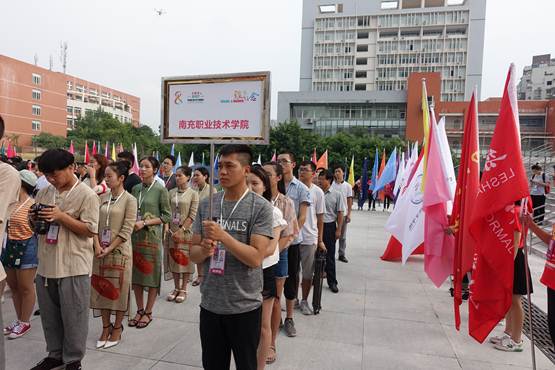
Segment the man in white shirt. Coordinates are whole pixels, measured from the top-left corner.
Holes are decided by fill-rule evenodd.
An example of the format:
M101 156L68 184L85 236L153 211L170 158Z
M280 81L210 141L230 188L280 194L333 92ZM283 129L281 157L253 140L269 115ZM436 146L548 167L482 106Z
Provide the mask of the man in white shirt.
M351 219L351 211L353 200L353 191L351 185L344 180L344 171L342 165L335 165L334 168L334 176L335 180L331 186L331 189L340 193L343 195L344 204L346 204L347 210L346 209L345 219L342 225L341 231L341 235L339 239L339 244L338 259L346 264L348 261L345 255L346 246L347 230L347 226Z
M18 172L10 165L6 163L0 162L0 199L2 200L0 203L0 243L3 243L5 233L6 225L14 206L18 201L21 184L21 180ZM0 336L0 370L5 370L4 336ZM1 295L5 283L6 275L2 265L0 263L0 285L2 288L0 294ZM4 121L0 115L0 139L3 137L5 128ZM1 306L0 309L0 324L2 321L2 317Z
M307 300L312 286L312 280L314 273L314 260L317 247L325 251L326 249L323 242L323 217L325 209L324 192L317 186L312 183L313 176L316 170L316 165L311 161L302 161L299 170L299 179L309 190L311 200L308 208L305 222L301 230L302 238L302 242L300 246L300 251L302 275L302 299L300 305L301 312L305 315L311 315L313 312L309 305Z

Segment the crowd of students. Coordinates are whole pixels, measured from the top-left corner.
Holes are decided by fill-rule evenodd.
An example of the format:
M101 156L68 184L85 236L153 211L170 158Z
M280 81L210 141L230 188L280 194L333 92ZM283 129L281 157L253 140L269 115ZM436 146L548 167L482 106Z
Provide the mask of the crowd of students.
M219 170L220 192L209 185L209 171L204 168L175 167L175 158L167 155L160 164L155 157L144 157L139 162L140 174L135 174L131 169L134 158L131 152L120 152L117 161L111 162L101 155L94 155L89 163L75 163L74 155L62 149L49 150L17 172L12 163L0 163L0 194L4 202L0 210L0 236L8 224L1 260L6 272L0 269L10 288L17 318L3 329L6 338L16 339L31 331L31 318L37 299L48 354L33 370L58 368L79 369L86 350L90 311L102 321L102 332L96 342L96 349L112 348L121 342L125 326L145 330L154 319L156 299L161 293L161 279L174 280L173 288L165 297L166 301L178 304L186 301L190 281L201 288L200 333L203 367L207 369L228 369L232 352L238 369L261 369L277 360L277 336L282 328L289 337L297 336L293 318L295 305L305 315L313 315L308 299L313 282L315 253L327 253L326 277L330 291L339 292L335 266L335 244L341 239L340 258L346 263L346 224L350 221L351 187L343 181L343 168L317 171L313 162L300 162L298 180L293 173L297 166L293 153L281 153L277 161L259 165L252 165L252 153L248 145L225 145L220 151ZM281 295L285 295L286 314L282 322ZM132 291L138 311L130 313Z

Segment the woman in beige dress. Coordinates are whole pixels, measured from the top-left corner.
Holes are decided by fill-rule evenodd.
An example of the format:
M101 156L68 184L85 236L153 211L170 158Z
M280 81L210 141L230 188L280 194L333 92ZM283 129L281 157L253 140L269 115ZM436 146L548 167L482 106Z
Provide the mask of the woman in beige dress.
M216 189L212 187L209 183L209 174L208 170L204 167L199 167L194 170L193 175L193 184L198 192L199 196L199 202L206 198L210 196L210 192L216 193ZM203 276L203 264L197 264L197 278L192 284L193 286L197 286L201 284Z
M93 273L91 279L91 308L100 310L103 324L102 334L97 342L96 348L109 348L118 344L121 339L123 328L122 322L125 313L129 311L129 300L131 289L132 265L132 255L131 236L136 219L137 211L137 202L135 197L124 190L124 182L129 170L129 162L122 161L113 163L106 168L105 179L108 187L111 191L101 196L98 229L98 233L94 238L95 253L96 257L93 262ZM115 312L115 323L111 323L111 312Z
M169 190L169 197L172 214L165 251L165 258L166 276L172 275L174 282L174 290L167 297L167 301L173 301L180 303L184 302L187 296L187 284L192 273L194 273L194 265L189 259L189 248L192 235L192 225L196 216L199 203L199 194L188 186L192 170L186 166L182 166L177 168L175 176L177 187Z

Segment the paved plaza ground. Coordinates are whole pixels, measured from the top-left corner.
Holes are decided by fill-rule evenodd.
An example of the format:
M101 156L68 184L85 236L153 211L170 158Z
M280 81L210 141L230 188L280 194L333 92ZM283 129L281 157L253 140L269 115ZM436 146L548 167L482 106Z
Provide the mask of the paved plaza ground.
M334 295L325 286L322 301L323 310L319 316L304 316L297 310L295 320L298 334L297 338L288 338L282 334L278 337L276 362L266 368L275 370L296 369L310 370L391 369L531 369L530 345L526 338L525 352L519 353L506 353L495 350L488 344L480 345L467 335L467 307L463 305L463 326L460 334L454 328L452 300L448 292L448 282L440 289L435 288L423 272L423 256L412 257L407 264L383 262L379 259L389 238L383 227L388 214L380 211L370 212L366 211L353 211L353 220L349 227L347 255L350 263L337 262L340 293ZM168 303L163 299L173 285L166 281L154 310L154 320L148 328L141 330L125 327L121 344L109 350L95 350L94 346L101 330L101 320L91 315L87 354L83 363L85 369L149 369L164 370L201 368L201 351L198 328L200 294L198 288L189 287L189 299L183 304ZM40 319L34 316L31 332L22 338L6 342L7 370L28 369L45 356L45 345ZM546 290L539 282L542 260L532 255L531 262L536 293L532 301L546 311ZM15 318L11 298L6 297L3 307L5 324ZM551 369L555 367L540 351L536 351L538 369Z

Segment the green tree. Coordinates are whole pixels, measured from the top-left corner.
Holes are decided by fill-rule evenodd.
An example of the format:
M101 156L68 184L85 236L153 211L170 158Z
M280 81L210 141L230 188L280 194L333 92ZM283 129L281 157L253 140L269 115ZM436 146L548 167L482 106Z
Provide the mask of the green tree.
M50 133L43 132L38 135L32 138L32 142L34 146L46 149L66 148L66 138L61 137L50 134Z

